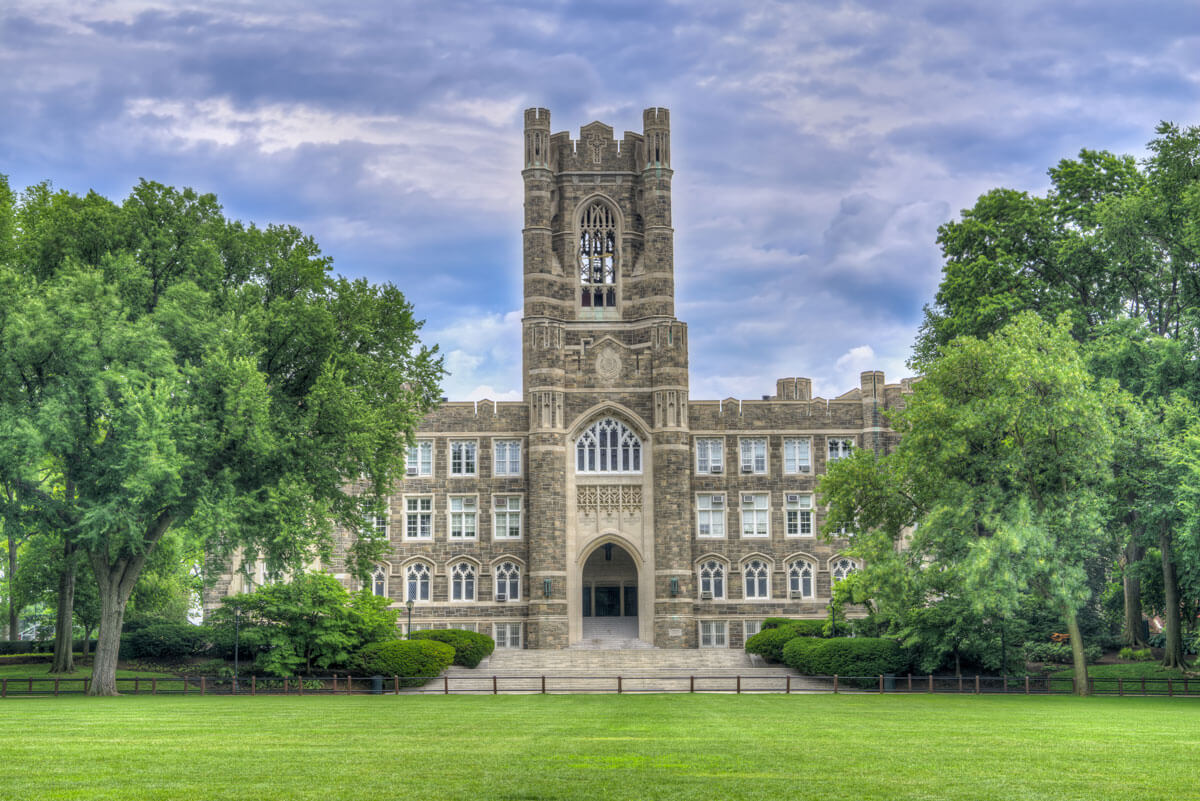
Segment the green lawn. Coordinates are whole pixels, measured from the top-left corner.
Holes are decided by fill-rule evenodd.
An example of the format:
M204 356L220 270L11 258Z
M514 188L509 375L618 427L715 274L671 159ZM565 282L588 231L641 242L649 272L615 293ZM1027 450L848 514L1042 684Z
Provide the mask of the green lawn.
M47 677L51 682L54 676L48 672L51 666L50 662L27 664L6 664L0 661L0 678L17 679L32 677ZM146 678L171 676L172 674L161 672L122 670L118 670L118 677L124 678L137 676ZM74 673L63 675L63 679L75 679L90 678L92 669L90 665L81 665L76 661L77 668Z
M1094 685L1097 693L1110 694L1121 692L1142 693L1141 678L1147 679L1146 690L1148 694L1168 695L1168 690L1174 693L1200 694L1200 677L1188 677L1186 684L1183 671L1176 669L1165 669L1156 661L1088 665L1088 675L1096 680ZM1055 686L1069 690L1072 668L1055 671L1052 675ZM1166 682L1168 678L1173 680L1169 688ZM1122 680L1123 688L1118 685L1118 679Z
M1191 798L1200 784L1200 700L987 696L770 695L608 696L157 697L9 699L0 703L6 734L0 741L0 763L6 767L0 797L18 799L310 799L325 801L532 799L936 799L1006 799Z

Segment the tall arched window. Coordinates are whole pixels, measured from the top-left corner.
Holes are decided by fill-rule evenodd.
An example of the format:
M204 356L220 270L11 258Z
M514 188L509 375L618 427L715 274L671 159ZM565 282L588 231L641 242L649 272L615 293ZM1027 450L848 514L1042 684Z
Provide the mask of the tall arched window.
M724 586L725 569L723 564L715 559L701 563L700 570L700 590L703 599L708 592L712 599L721 599L725 597Z
M637 436L622 423L612 418L606 418L598 421L581 434L576 444L577 460L576 473L641 473L641 443Z
M387 596L386 583L386 574L384 570L381 566L377 566L373 572L371 578L371 587L373 595L383 597Z
M812 598L814 594L813 576L814 572L813 565L805 560L798 559L790 563L788 568L789 586L790 593L806 598Z
M584 208L580 218L579 269L581 284L581 305L585 307L615 307L616 243L616 217L612 207L601 201L595 201Z
M832 579L835 583L845 578L850 574L859 569L856 561L843 557L833 561L831 568Z
M475 587L476 573L473 566L465 562L460 562L451 569L451 601L475 601Z
M406 570L407 595L405 600L422 601L430 601L430 570L426 564L418 562L408 566Z
M495 600L500 601L516 601L520 599L520 569L514 562L506 561L497 566L495 573Z
M746 563L743 570L745 582L745 599L764 599L769 598L769 569L765 562L756 559Z

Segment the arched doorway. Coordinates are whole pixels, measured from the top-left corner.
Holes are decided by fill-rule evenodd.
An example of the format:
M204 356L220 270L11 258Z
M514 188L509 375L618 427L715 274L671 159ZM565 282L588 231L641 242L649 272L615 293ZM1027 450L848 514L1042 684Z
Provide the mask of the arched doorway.
M597 547L586 560L582 572L582 639L636 639L638 635L638 567L629 552L616 543L609 542Z

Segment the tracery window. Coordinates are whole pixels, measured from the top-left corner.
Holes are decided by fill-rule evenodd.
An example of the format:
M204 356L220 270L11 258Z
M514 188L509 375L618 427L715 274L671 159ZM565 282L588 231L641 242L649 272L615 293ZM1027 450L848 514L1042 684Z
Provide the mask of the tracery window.
M406 600L421 601L430 601L430 570L426 564L418 562L410 565L406 568L407 590Z
M788 572L790 593L805 598L812 598L814 594L813 576L814 572L813 565L805 560L795 560L789 564Z
M451 569L451 601L475 601L475 585L476 575L474 567L468 563L459 562Z
M850 574L858 570L858 564L852 560L844 557L835 560L832 564L831 569L832 578L834 582L844 579Z
M516 601L520 599L520 569L515 563L506 561L497 566L495 573L495 601Z
M745 583L745 599L769 599L769 568L762 560L753 560L745 564L743 571Z
M641 443L637 436L623 424L612 418L606 418L598 421L581 434L576 445L577 462L576 473L641 473Z
M382 567L377 566L373 572L371 578L371 588L373 596L386 597L387 593L386 584L386 574Z
M724 584L725 569L723 564L716 560L709 560L700 565L700 587L702 598L722 599L725 597Z
M610 206L601 201L596 201L583 210L580 221L579 268L581 284L581 306L586 307L615 307L616 243L616 215Z

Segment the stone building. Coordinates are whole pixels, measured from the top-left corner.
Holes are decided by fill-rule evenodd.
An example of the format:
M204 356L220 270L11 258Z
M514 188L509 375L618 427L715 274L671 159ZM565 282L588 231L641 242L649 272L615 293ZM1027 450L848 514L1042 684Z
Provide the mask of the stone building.
M840 553L846 541L825 542L818 534L824 517L813 489L827 462L862 447L883 451L896 441L881 413L901 401L903 384L886 384L882 372L864 372L859 387L832 399L813 398L808 378L782 378L762 400L691 400L686 324L675 317L669 112L661 107L644 110L642 133L626 131L619 141L610 126L592 121L573 140L567 132L552 133L547 109L531 108L524 115L524 229L523 402L445 402L423 421L402 480L375 526L390 535L391 557L378 565L370 586L400 606L413 597L413 628L465 627L491 634L499 647L560 648L594 637L636 639L662 647L739 647L767 616L824 617L832 583L858 566Z

